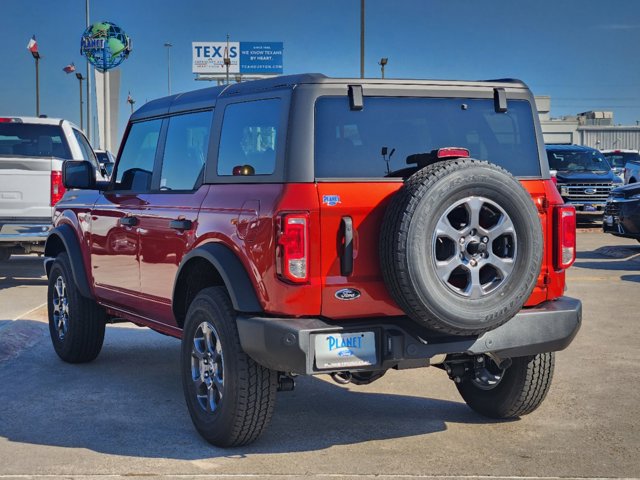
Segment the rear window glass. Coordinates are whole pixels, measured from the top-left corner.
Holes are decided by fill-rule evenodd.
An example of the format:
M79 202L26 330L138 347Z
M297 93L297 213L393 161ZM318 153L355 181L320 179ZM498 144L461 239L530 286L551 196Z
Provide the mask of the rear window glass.
M63 136L62 128L57 125L48 125L21 123L0 123L0 156L27 157L55 157L63 159L71 159L71 155L69 149Z
M640 161L640 154L633 152L607 152L603 154L608 161L611 166L618 168L625 167L625 164L630 161Z
M404 176L408 157L445 147L463 147L469 149L471 157L500 165L516 176L529 177L541 176L533 116L529 102L522 100L509 100L508 113L495 113L493 99L394 98L390 97L365 97L363 111L350 110L348 97L322 97L316 102L315 123L315 172L317 178L367 178Z

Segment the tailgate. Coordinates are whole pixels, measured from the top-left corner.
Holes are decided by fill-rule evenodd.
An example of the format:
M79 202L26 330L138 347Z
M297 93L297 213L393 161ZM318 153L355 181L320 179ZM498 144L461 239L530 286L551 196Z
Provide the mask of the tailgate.
M394 315L403 314L388 293L380 269L378 246L383 217L389 200L402 184L401 180L397 182L321 182L317 183L320 204L321 236L321 268L323 284L322 295L322 315L332 319ZM345 220L352 226L353 250L348 255L352 260L352 268L345 272L341 263L342 257L346 255L344 247Z
M53 158L0 157L0 218L10 218L51 217L52 211L50 204L51 192L51 174Z

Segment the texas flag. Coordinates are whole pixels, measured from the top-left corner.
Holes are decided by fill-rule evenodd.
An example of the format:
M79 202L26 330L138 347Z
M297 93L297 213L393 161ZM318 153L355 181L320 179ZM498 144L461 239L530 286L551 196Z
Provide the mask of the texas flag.
M63 68L63 71L68 74L73 72L77 69L76 68L73 62Z
M30 39L28 43L27 48L32 54L37 53L38 53L38 47L35 35L33 35L31 39Z

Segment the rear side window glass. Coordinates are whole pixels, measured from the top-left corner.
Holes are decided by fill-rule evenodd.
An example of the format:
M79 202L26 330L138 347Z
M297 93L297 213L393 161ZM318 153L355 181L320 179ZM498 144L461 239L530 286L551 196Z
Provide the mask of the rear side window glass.
M615 168L621 168L625 167L626 163L630 161L640 161L640 154L633 152L606 152L602 154L608 161L611 166Z
M162 165L160 184L161 190L193 190L201 183L207 152L213 112L206 111L170 117L169 121Z
M416 165L407 161L411 155L426 153L445 147L461 147L469 149L471 157L500 165L516 176L540 177L540 164L532 110L527 100L509 100L507 113L496 113L493 99L398 98L388 97L364 97L364 110L350 110L348 97L322 97L316 102L315 119L315 174L317 178L370 178L406 176L408 168Z
M225 109L218 158L217 174L222 176L235 175L270 175L275 171L280 113L280 99L269 99L228 105Z
M162 123L161 119L132 124L118 163L114 188L118 190L129 190L139 192L149 191L150 189L156 151Z
M81 152L83 160L91 162L95 166L97 166L97 160L94 152L91 146L83 134L73 128L73 133L80 147Z
M2 122L0 125L0 157L55 157L63 159L71 159L71 155L67 143L64 139L62 128L58 125L49 125L7 122Z

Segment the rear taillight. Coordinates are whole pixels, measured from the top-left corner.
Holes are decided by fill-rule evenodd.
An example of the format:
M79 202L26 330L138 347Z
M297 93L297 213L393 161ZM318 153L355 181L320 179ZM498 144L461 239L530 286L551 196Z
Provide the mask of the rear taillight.
M555 255L555 265L557 269L565 269L569 267L574 263L576 256L576 212L574 207L569 205L563 205L555 209L556 214L555 223L556 244Z
M51 174L50 206L54 206L64 196L65 190L62 180L62 172L58 171L52 171Z
M277 241L278 251L278 272L281 277L288 281L296 283L306 283L309 279L309 266L308 257L309 249L308 245L309 241L309 213L289 213L280 216L280 230Z

